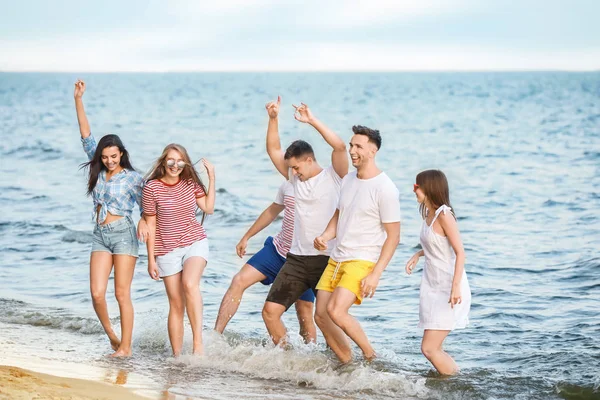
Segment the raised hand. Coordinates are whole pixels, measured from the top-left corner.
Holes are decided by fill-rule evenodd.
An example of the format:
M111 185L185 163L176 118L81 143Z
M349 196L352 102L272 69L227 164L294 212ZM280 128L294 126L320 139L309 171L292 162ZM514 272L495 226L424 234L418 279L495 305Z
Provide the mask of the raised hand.
M209 177L209 179L214 179L215 175L215 169L214 165L207 160L203 158L201 161L206 169Z
M278 96L277 101L272 101L266 104L266 109L270 118L274 119L278 117L281 102L281 98L282 97Z
M322 238L324 237L320 236L314 239L313 245L315 249L321 251L325 251L327 248L327 241Z
M292 105L295 109L294 117L297 120L304 123L308 123L315 119L312 113L307 105L301 102L301 106Z
M85 82L79 79L75 84L74 95L75 98L81 98L85 92L86 86Z

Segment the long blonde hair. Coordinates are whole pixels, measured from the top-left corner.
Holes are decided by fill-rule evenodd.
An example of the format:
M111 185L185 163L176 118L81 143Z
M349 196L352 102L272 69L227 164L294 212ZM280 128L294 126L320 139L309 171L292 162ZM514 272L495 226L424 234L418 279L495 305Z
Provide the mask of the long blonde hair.
M166 146L160 156L156 161L150 171L146 175L144 180L149 181L155 179L160 179L166 175L165 162L169 151L174 150L181 154L183 158L183 160L186 164L180 175L180 180L190 180L201 186L206 196L208 193L206 187L200 178L190 158L186 149L181 145L175 143L171 143ZM206 215L203 211L202 224Z

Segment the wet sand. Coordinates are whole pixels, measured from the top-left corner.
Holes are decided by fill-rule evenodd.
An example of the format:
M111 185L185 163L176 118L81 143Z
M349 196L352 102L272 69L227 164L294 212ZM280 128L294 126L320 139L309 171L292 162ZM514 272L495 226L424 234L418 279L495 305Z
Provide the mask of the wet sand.
M149 398L136 394L130 389L120 386L118 382L113 384L89 380L54 376L17 367L2 365L0 369L0 399L22 400L37 399L47 399L51 400L66 399L74 400L135 399L145 399Z

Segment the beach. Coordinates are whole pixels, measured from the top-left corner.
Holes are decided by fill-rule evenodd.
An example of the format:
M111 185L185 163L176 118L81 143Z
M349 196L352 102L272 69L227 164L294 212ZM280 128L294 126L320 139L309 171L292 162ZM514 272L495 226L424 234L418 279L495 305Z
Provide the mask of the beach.
M30 390L51 398L64 389L74 398L86 398L88 384L95 395L118 399L133 395L179 399L378 399L578 399L600 397L599 357L600 261L600 74L556 72L481 73L97 73L0 73L0 325L0 354L2 397L23 399ZM289 351L273 346L260 315L269 287L258 283L245 292L238 312L220 336L213 329L220 302L234 275L280 226L280 219L250 240L246 257L238 258L234 246L262 211L273 202L282 180L265 153L267 118L264 104L281 96L280 131L283 148L297 138L311 142L320 165L331 163L331 149L312 128L294 120L292 103L306 102L315 115L348 142L354 124L379 129L383 140L377 163L400 190L401 242L383 275L375 296L349 311L359 320L380 358L371 364L363 361L356 347L352 364L340 366L319 332L316 345L303 345L293 308L283 316L291 337ZM200 283L204 304L204 356L191 356L191 331L186 317L183 356L173 359L167 332L168 303L163 284L148 277L146 248L142 245L131 288L135 316L131 359L111 359L109 342L93 310L89 287L89 263L92 235L92 200L86 196L86 175L78 168L88 159L82 149L73 100L73 84L79 77L86 80L85 106L94 137L117 133L126 145L135 168L145 174L169 142L184 144L194 162L204 156L216 166L216 211L204 221L212 256ZM416 173L430 168L442 169L448 178L451 197L466 255L465 267L472 293L470 325L449 335L444 346L462 370L457 377L440 378L420 351L419 296L422 262L409 277L404 271L406 262L419 248L420 216L413 189ZM111 277L106 296L113 329L120 333L119 313Z
M27 400L33 398L55 400L68 398L74 400L97 400L112 399L116 400L135 399L144 399L148 397L139 396L126 389L115 384L102 383L88 380L60 377L41 373L12 366L0 366L0 399Z

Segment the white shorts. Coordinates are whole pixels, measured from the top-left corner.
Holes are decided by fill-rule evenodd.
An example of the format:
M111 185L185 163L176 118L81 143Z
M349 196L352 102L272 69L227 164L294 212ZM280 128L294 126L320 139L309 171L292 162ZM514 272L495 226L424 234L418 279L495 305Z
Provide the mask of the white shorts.
M159 272L159 276L162 277L170 276L182 272L185 261L191 257L201 257L208 262L209 260L209 248L208 239L203 239L196 242L189 246L177 248L164 255L156 257L156 261Z

